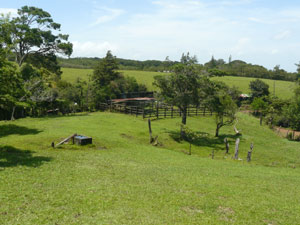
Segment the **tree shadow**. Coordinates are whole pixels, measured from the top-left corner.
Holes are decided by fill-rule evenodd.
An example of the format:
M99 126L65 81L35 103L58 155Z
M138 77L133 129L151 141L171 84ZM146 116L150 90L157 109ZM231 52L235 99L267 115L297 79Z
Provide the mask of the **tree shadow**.
M190 140L183 140L180 135L180 132L174 131L169 131L168 133L173 140L177 142L187 141L193 145L198 146L204 146L212 148L216 150L225 150L225 148L224 139L227 138L230 145L234 145L235 143L235 139L239 138L242 139L242 135L235 135L229 134L219 135L219 137L213 137L208 134L209 133L204 132L200 132L198 131L193 133L195 134L193 140L189 141Z
M36 152L34 152L29 150L23 150L17 149L11 146L0 146L0 168L13 167L19 166L36 167L41 166L44 162L48 162L52 160L52 158L48 157L39 156L35 156L31 155Z
M91 113L89 112L85 112L81 113L71 113L67 114L51 115L44 115L39 117L35 117L37 118L46 120L49 119L56 118L71 117L79 117L90 116Z
M10 135L16 134L21 135L37 134L41 132L41 130L33 129L22 126L20 126L13 124L10 124L6 125L1 125L0 128L0 138Z

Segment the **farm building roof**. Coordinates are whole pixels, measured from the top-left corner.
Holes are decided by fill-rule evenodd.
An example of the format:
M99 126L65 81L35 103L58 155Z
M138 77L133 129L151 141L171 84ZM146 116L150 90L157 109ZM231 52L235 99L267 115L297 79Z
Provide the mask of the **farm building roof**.
M126 102L131 101L152 101L156 100L154 98L146 97L140 97L136 98L132 98L116 99L115 99L110 100L114 103Z

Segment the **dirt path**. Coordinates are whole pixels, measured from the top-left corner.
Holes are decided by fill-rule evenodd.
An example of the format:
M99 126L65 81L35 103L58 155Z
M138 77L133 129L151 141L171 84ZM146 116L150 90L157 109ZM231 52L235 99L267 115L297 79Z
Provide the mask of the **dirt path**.
M284 137L288 137L286 136L290 133L293 133L294 132L293 137L294 135L294 138L300 137L300 133L299 131L293 131L293 130L280 127L275 127L273 128L274 132L276 132L279 136Z

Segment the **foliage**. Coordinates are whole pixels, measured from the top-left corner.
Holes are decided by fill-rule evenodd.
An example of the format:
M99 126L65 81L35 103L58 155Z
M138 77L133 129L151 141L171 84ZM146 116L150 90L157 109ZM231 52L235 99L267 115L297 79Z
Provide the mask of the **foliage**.
M9 48L14 52L18 65L21 66L26 60L29 55L35 55L35 57L46 56L52 57L55 53L60 53L65 55L70 56L72 52L72 44L66 40L68 40L68 35L58 34L54 34L54 32L59 31L61 25L53 21L49 13L37 7L32 7L24 6L20 9L18 9L18 16L9 20L9 21L5 23L5 29L8 34L4 40L5 46Z
M188 55L190 54L184 55L183 53L182 59L182 63L174 66L174 73L169 76L158 76L154 77L154 85L158 87L160 91L158 96L165 102L173 105L178 107L182 112L182 124L186 124L187 108L190 105L198 105L200 100L199 91L200 85L199 81L200 77L194 66L195 58Z
M16 66L12 63L7 61L5 57L2 55L0 55L0 109L5 110L10 110L14 105L19 104L18 98L24 93L24 90L22 84L22 80L20 75L21 74L17 72L17 70Z
M268 103L264 100L265 99L261 97L259 98L256 97L251 104L252 109L257 111L262 112L266 111L268 107Z
M289 125L290 127L295 130L300 131L300 87L299 87L295 89L295 94L294 98L293 98L291 103L287 108L285 112L287 119L288 117Z
M118 66L116 58L110 51L108 51L106 57L99 61L99 64L95 68L91 77L93 97L94 107L98 108L99 103L104 102L111 99L116 98L123 93L132 92L143 92L147 90L146 86L138 84L135 78L131 77L125 77L118 71Z
M218 137L220 128L227 125L232 125L236 118L237 106L234 100L232 99L237 99L237 96L234 95L239 94L234 90L225 85L225 83L213 81L208 81L205 86L204 91L206 95L204 103L210 110L216 113L215 119L216 125L216 129L215 136Z
M269 94L269 85L262 81L263 80L257 79L255 81L251 81L249 85L251 92L251 96L253 99L258 97L268 96Z

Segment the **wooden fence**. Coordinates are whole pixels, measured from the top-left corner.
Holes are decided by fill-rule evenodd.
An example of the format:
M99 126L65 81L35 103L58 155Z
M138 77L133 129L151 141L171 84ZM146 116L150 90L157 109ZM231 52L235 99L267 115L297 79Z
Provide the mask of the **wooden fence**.
M144 118L170 118L181 117L182 115L182 111L178 108L170 106L164 105L156 105L151 107L135 106L129 106L121 104L116 104L108 105L110 104L101 103L100 106L101 110L109 110L113 112L119 112L123 113L137 116L141 116ZM192 106L187 108L187 116L211 116L216 114L204 107L192 107Z

